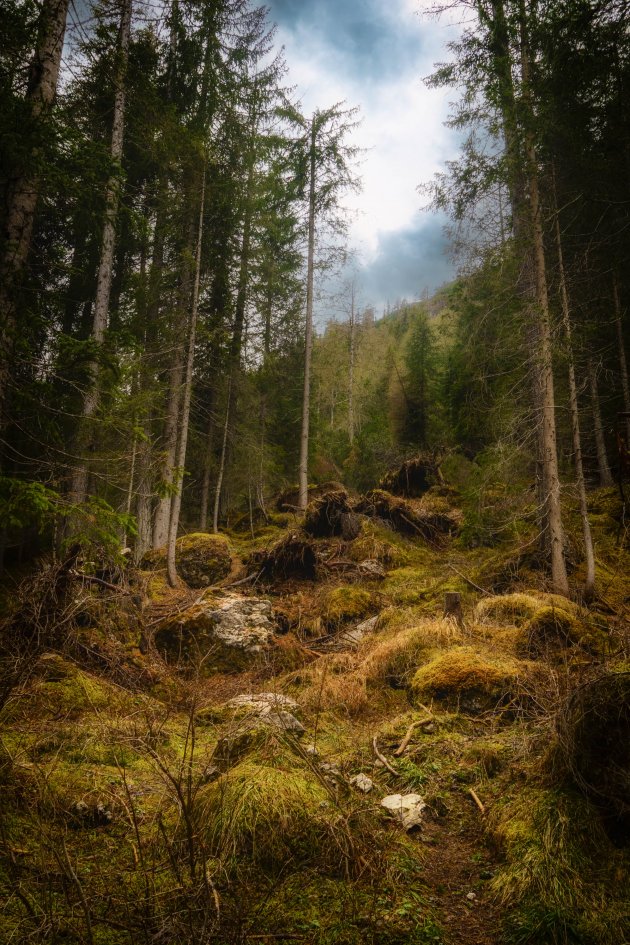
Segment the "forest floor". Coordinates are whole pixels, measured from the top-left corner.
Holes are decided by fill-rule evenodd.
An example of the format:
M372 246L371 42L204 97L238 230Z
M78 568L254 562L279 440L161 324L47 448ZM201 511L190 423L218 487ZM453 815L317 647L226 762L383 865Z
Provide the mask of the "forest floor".
M10 694L0 715L1 759L0 878L6 895L0 925L1 942L126 943L233 943L285 941L337 945L520 945L621 945L630 941L630 917L623 889L630 875L628 848L606 829L598 810L576 790L559 761L557 715L566 693L595 674L628 672L628 555L607 505L599 496L598 575L605 592L590 610L550 595L526 535L495 546L467 547L459 538L431 545L366 521L354 542L333 538L314 541L319 564L316 580L292 577L235 583L252 572L250 564L298 526L281 519L246 536L230 533L234 566L222 589L170 591L159 568L139 579L146 596L141 616L122 610L117 595L86 586L74 640L44 652ZM188 652L169 665L152 643L156 630L174 619L185 624L193 610L227 597L270 600L278 632L270 647L238 668L214 666ZM418 828L408 831L379 804L384 795L419 793L427 804ZM263 692L275 694L280 721L270 725L253 705L235 706L230 699ZM446 592L462 594L463 623L442 616ZM372 779L373 789L364 795L351 780L359 774ZM376 560L382 570L367 577L357 565ZM354 638L345 635L371 617L379 618Z

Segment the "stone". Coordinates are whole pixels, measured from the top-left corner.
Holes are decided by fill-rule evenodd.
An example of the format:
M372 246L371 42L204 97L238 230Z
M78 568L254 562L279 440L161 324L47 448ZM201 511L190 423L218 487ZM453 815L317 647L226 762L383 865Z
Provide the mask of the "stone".
M252 662L255 657L267 648L275 630L270 602L264 599L231 595L215 600L202 600L178 615L163 622L155 633L154 641L156 646L169 661L199 662L205 673L240 671Z
M293 734L300 735L304 733L305 729L298 719L290 713L286 711L281 710L279 711L268 711L260 715L260 720L265 724Z
M369 777L363 773L359 773L359 774L352 776L349 780L350 785L355 787L364 793L368 793L374 789L374 782Z
M299 705L294 699L280 693L270 692L261 692L256 694L248 693L239 695L229 700L225 705L231 708L242 708L249 709L257 713L261 714L269 712L273 709L298 709Z
M191 588L203 588L219 582L229 574L232 566L232 556L229 541L223 536L204 533L193 533L179 538L176 543L176 565L178 573ZM166 548L161 548L147 553L142 560L141 567L153 570L164 568L166 564Z
M478 898L477 897L475 893L471 891L466 895L466 899L472 902L476 900Z
M336 638L336 643L352 647L357 647L363 638L364 634L358 627L342 631Z
M421 826L422 822L422 814L427 805L425 803L421 795L411 793L405 795L399 794L389 795L382 799L381 805L393 815L399 821L406 831L410 831Z
M363 635L372 632L376 630L380 619L380 614L375 616L371 617L357 625L355 629Z
M361 573L367 577L380 578L384 578L386 573L385 569L381 563L372 559L366 559L358 563L357 568Z

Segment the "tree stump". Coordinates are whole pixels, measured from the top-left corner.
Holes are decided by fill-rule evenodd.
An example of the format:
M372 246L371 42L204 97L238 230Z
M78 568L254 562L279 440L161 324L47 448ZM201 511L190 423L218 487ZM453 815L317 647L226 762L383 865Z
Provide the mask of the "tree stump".
M460 627L463 626L463 612L461 598L461 594L458 592L446 592L444 600L444 616L453 618Z

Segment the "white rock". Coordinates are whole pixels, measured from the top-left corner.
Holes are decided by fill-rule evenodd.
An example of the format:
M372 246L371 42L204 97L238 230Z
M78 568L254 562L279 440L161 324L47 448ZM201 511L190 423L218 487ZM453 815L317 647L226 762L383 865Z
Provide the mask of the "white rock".
M280 693L268 692L261 692L253 694L249 693L239 695L229 700L225 705L229 707L250 709L259 714L263 714L271 711L274 709L296 709L299 707L297 702L292 698Z
M368 619L357 625L356 630L357 631L361 632L362 635L366 633L373 632L377 627L381 615L376 615Z
M349 646L358 646L362 639L364 634L360 628L356 627L344 631L339 634L336 639L336 642Z
M369 793L374 787L374 783L367 775L360 773L349 778L349 783L364 793Z
M253 653L260 652L269 641L274 632L271 602L262 598L249 598L237 596L229 596L220 601L208 611L207 617L211 620L213 636L226 646Z
M471 902L476 900L477 898L476 894L475 893L471 891L466 895L467 900L471 901Z
M387 796L381 800L381 805L393 814L407 831L420 826L422 822L422 813L427 806L424 801L421 795L411 793L406 795L396 794Z
M281 710L279 711L272 711L266 712L260 715L260 719L263 723L294 734L301 734L305 732L304 726L300 723L298 719L290 713L286 711Z

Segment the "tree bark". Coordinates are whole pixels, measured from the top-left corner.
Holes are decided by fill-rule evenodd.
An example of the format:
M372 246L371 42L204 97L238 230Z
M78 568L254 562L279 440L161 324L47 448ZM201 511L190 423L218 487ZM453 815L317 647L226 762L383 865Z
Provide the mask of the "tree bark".
M591 410L593 422L593 428L598 466L599 479L601 487L608 487L613 485L613 479L608 460L600 407L596 370L593 361L589 356L587 364L591 402Z
M105 212L91 336L96 345L102 345L107 327L113 268L117 216L121 185L120 167L123 149L126 89L125 83L131 27L132 0L123 0L119 33L118 59L115 77L115 91L110 154L113 168L106 187ZM92 362L89 368L88 386L84 396L83 408L79 431L77 464L72 476L70 492L73 503L81 503L86 499L89 471L89 454L94 446L93 437L86 426L98 410L100 396L99 371L98 362ZM88 455L81 455L86 448Z
M355 351L356 329L355 294L355 285L353 280L351 288L350 336L349 378L348 379L348 430L350 447L353 445L355 420L354 415L354 373Z
M613 278L613 291L615 322L618 344L619 357L624 411L630 415L630 386L623 334L622 311L618 280L615 272ZM630 449L630 417L626 417L626 445Z
M556 248L558 261L562 315L567 347L570 410L574 461L585 552L586 574L583 594L586 601L592 600L595 590L595 557L588 513L588 507L583 466L578 400L573 351L571 318L563 255L562 243L554 179L555 225Z
M176 542L180 516L189 423L197 320L201 269L201 252L203 236L203 221L205 204L206 162L204 162L202 178L197 238L195 256L195 268L190 312L188 345L180 422L180 430L177 457L178 478L171 505L167 550L167 579L172 588L178 584L175 557Z
M311 123L309 164L310 168L309 197L307 276L304 376L301 437L300 442L300 455L298 473L299 490L298 507L305 511L308 501L308 463L310 412L310 382L313 336L313 294L314 272L315 216L316 185L315 181L316 159L316 116L314 115Z
M226 411L223 432L221 453L215 493L213 512L213 533L218 534L218 524L223 481L225 469L229 431L229 425L231 413L232 387L233 379L231 375L228 380Z
M8 194L0 263L0 428L5 424L5 403L10 374L11 357L16 326L16 305L30 251L34 221L40 188L40 174L38 168L40 149L36 144L26 163L26 169L21 168L10 186ZM56 93L67 19L68 0L44 0L39 22L37 44L30 66L26 98L30 106L30 117L34 127L39 126L52 106Z

